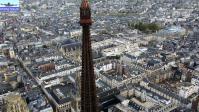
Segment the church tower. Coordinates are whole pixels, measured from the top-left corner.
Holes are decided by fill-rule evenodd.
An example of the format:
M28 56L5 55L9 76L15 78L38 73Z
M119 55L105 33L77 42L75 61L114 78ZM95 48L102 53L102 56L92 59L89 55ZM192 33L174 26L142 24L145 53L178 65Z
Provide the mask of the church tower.
M93 66L92 53L91 45L90 32L90 27L92 23L91 16L91 11L88 0L82 0L82 2L80 8L80 24L82 27L82 66L81 83L81 112L98 112L97 105L96 88L94 70Z

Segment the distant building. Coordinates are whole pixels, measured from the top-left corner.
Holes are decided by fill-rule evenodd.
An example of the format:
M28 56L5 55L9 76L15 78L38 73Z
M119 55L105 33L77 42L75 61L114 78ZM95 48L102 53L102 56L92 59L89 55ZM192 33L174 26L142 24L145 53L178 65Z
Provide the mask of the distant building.
M27 106L27 103L25 101L20 95L11 93L12 94L7 95L3 100L3 112L29 112L29 110Z
M55 69L55 64L47 63L49 64L40 65L39 67L42 71L47 72Z
M9 51L9 57L11 58L15 58L15 53L13 48L10 48Z
M34 91L30 90L32 91L27 92L25 95L26 100L28 104L29 110L32 112L53 112L53 110L52 106L51 106L46 98L41 91L37 90L32 90Z
M179 96L186 98L187 98L193 94L193 93L197 93L198 91L198 87L188 83L185 83L184 86L181 87L179 92Z
M100 63L97 65L97 69L99 69L100 74L97 74L98 78L99 77L106 83L110 86L112 87L116 87L121 86L125 84L128 84L134 81L136 82L141 78L137 78L139 77L139 75L143 72L132 67L128 66L123 63L117 61L111 60L107 61L105 61Z
M78 30L74 30L70 32L70 36L73 37L82 35L81 34L81 29L76 29Z
M58 85L52 86L50 88L46 88L46 91L45 92L48 97L49 98L51 99L54 106L56 110L56 112L71 112L72 110L73 104L76 104L73 98L76 98L76 90L73 84L72 84L68 82L68 85L67 83L63 83ZM80 102L79 103L80 105Z
M199 77L195 76L191 79L191 83L194 85L199 86Z

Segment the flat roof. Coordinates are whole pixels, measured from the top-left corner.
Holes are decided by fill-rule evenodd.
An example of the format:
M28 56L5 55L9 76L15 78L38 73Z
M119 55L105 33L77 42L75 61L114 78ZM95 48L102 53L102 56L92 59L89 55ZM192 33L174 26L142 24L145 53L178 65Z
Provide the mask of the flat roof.
M63 83L62 84L56 85L49 88L46 88L47 90L54 99L58 104L63 104L71 101L72 99L72 95L75 95L76 93L75 87L74 85L70 83L71 84Z
M135 98L132 98L131 101L135 102L137 104L147 108L152 108L155 104L155 103L147 101L145 102L141 102Z

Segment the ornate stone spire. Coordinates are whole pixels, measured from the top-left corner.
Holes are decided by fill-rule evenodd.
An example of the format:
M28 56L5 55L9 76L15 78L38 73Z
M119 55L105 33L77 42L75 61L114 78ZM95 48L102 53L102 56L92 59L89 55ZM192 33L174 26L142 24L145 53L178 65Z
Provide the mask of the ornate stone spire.
M90 31L90 27L92 23L91 16L91 11L88 0L83 0L81 5L80 8L80 24L82 27L82 66L81 83L81 112L98 112L97 100L96 91L95 77L93 65L92 52L91 46Z
M81 7L79 8L86 9L90 9L90 6L88 0L83 0L81 4Z
M91 15L91 11L90 6L88 0L83 0L80 7L80 25L82 26L91 25L92 23Z

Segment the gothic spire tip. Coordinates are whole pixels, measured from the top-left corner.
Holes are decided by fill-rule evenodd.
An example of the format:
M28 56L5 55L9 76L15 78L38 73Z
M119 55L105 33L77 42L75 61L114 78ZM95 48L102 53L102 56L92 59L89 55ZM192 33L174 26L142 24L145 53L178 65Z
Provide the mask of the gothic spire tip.
M87 0L82 0L81 7L79 7L85 9L90 8L89 1Z

